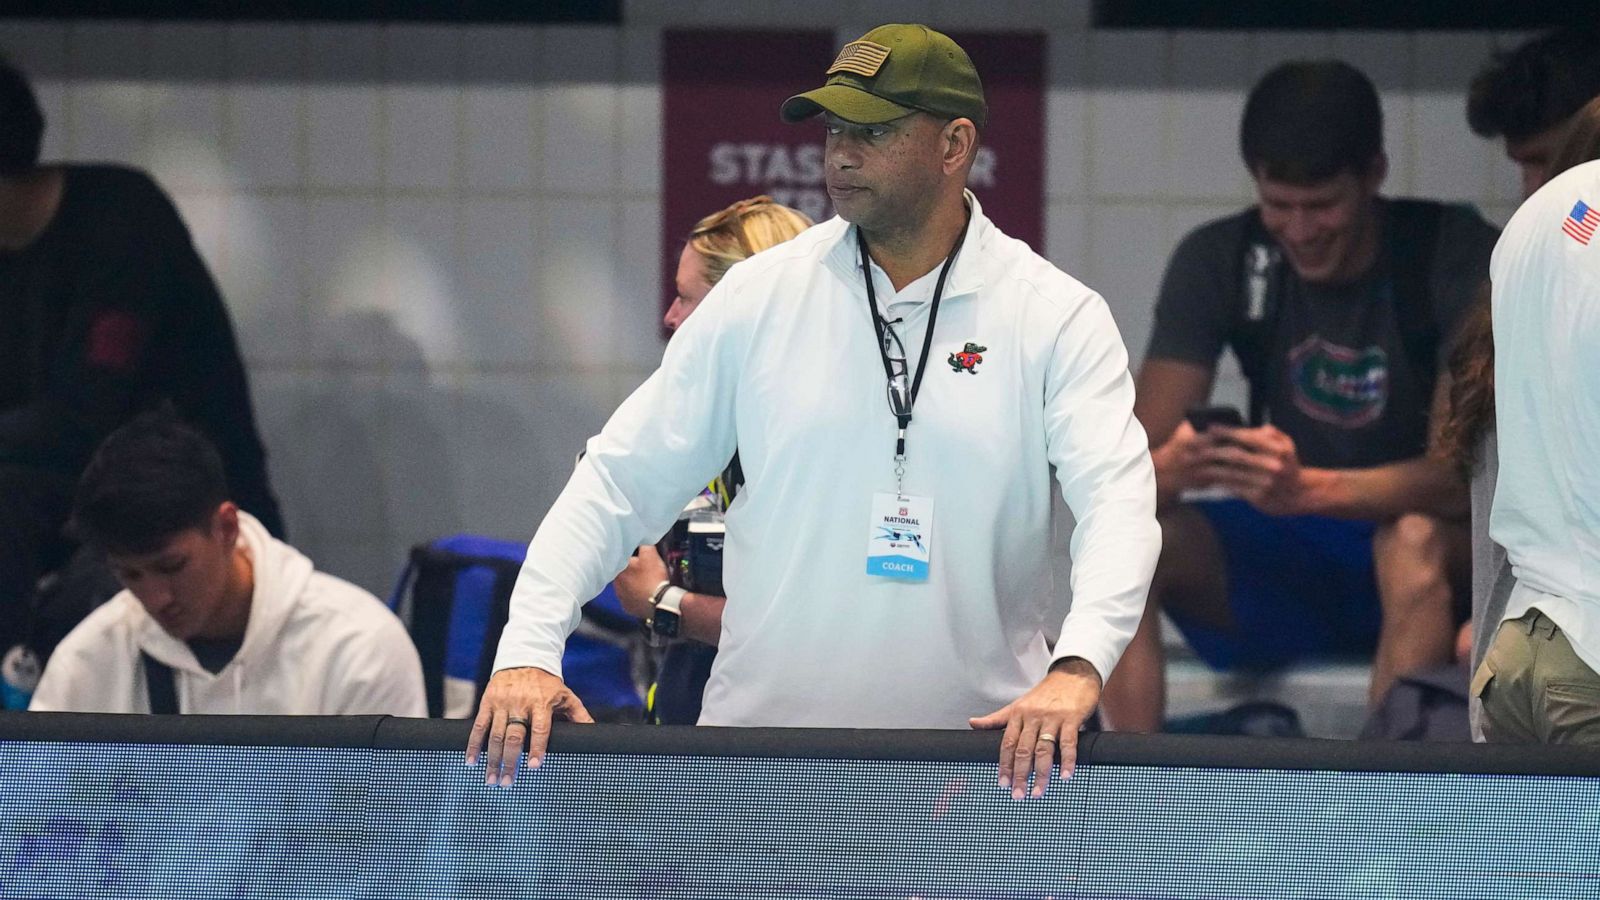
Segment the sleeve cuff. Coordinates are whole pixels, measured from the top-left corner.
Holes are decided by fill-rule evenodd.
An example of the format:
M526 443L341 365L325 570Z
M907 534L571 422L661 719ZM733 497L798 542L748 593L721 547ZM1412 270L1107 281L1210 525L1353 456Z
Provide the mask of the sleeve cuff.
M564 680L560 655L553 657L547 654L535 652L520 651L518 652L501 652L497 654L494 666L494 674L506 669L523 668L537 668Z
M1121 654L1105 646L1103 642L1090 637L1064 634L1055 646L1050 662L1052 666L1061 660L1074 657L1081 658L1088 662L1100 675L1102 689Z

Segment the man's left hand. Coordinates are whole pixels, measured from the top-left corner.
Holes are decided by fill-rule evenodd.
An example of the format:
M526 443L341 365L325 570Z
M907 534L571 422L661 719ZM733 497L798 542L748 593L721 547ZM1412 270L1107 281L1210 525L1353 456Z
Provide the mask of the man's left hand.
M1230 490L1264 513L1276 516L1305 514L1309 509L1310 490L1293 439L1273 425L1251 428L1214 427L1211 431L1219 440L1218 446L1206 451L1207 464L1204 470L1212 483Z
M999 785L1004 788L1011 788L1013 799L1023 800L1029 775L1035 778L1032 797L1042 797L1048 785L1052 766L1059 751L1061 779L1070 777L1076 762L1076 744L1080 727L1098 704L1102 687L1100 674L1084 659L1072 657L1056 662L1042 681L1021 698L990 714L968 720L973 729L1005 729L999 760Z
M628 613L642 620L650 617L653 613L651 602L653 592L664 581L669 580L667 567L657 549L651 545L642 545L635 556L630 559L626 567L614 580L614 588L619 601Z

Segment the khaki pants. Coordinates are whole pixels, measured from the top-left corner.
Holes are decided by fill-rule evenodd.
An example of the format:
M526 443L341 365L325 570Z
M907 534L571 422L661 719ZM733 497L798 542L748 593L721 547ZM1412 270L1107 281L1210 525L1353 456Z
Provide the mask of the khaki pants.
M1482 704L1481 724L1485 740L1494 743L1555 743L1600 744L1600 676L1580 659L1555 623L1535 608L1520 618L1502 623L1472 681L1471 692Z

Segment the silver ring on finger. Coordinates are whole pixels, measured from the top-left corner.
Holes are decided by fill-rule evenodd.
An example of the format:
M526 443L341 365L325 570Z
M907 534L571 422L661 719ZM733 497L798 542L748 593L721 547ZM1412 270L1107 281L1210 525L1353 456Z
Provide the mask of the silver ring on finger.
M1054 734L1048 733L1040 733L1037 738L1040 741L1055 743L1057 742L1057 738Z
M507 727L514 725L520 725L526 730L531 730L531 723L528 718L515 716L508 716L507 721Z

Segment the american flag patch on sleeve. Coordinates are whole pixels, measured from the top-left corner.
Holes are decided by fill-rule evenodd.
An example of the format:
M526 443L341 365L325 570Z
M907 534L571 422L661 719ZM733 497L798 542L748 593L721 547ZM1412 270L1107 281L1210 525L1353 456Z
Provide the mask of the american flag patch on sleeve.
M1589 244L1596 230L1600 225L1600 212L1588 206L1582 201L1578 201L1569 214L1563 221L1562 229L1566 234L1585 246Z

